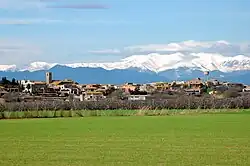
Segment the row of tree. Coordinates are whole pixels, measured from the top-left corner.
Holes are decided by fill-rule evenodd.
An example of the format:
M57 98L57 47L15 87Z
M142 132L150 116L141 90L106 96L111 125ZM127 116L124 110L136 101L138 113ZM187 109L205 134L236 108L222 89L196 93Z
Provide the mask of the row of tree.
M11 81L6 78L7 77L2 77L1 82L0 80L0 85L4 85L2 86L7 85L19 85L19 84L14 77Z

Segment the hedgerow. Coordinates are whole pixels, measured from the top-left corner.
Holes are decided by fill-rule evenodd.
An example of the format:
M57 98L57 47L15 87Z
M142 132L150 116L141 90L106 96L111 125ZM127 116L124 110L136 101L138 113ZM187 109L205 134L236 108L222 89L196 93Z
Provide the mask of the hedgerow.
M234 98L226 98L220 99L212 97L205 97L183 96L179 96L181 97L171 99L163 100L153 100L137 101L119 100L115 100L109 99L97 101L63 101L45 101L23 102L18 102L4 103L0 104L0 112L6 112L4 111L12 112L21 111L19 112L26 111L37 111L48 110L52 111L63 110L69 110L73 111L78 110L114 110L118 109L123 110L151 110L174 109L245 109L250 108L250 96L242 96Z

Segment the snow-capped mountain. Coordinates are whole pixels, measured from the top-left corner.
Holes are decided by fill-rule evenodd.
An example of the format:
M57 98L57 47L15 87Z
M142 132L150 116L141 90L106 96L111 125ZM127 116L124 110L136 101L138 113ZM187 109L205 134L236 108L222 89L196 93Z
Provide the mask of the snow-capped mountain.
M16 65L0 65L0 71L15 71L17 67Z
M21 69L18 70L21 71L33 71L44 70L48 70L57 65L57 63L53 63L39 62L34 62L29 65Z
M134 68L138 68L142 70L147 70L152 71L157 73L160 72L171 69L175 69L181 67L194 68L203 71L207 70L210 71L218 70L224 72L228 72L242 70L250 70L250 57L242 55L231 57L224 56L220 54L198 53L193 53L186 55L182 53L178 53L170 54L165 55L156 53L145 55L135 55L122 59L121 61L109 63L82 63L64 64L52 63L40 62L36 62L32 63L28 66L26 68L20 69L21 71L25 70L32 71L43 70L47 70L57 65L67 66L68 67L75 68L82 67L99 68L99 67L107 70L122 69ZM10 66L2 65L1 70L15 69L17 67L14 65Z
M186 54L178 52L171 54L165 54L153 53L145 55L133 55L125 58L117 62L99 63L80 63L64 64L54 63L38 62L34 62L27 66L20 69L17 68L16 65L0 65L0 71L10 71L8 70L26 71L26 70L30 71L47 70L52 68L57 65L65 66L73 68L83 67L96 68L102 68L106 70L122 69L137 68L141 70L154 72L158 73L164 71L172 69L176 69L181 67L190 68L203 71L211 71L218 70L222 72L229 72L243 70L250 70L250 57L242 55L234 56L224 56L220 54L210 53L192 53Z
M120 48L118 52L116 49L100 50L94 50L90 53L98 54L125 53L132 56L127 57L115 62L95 63L68 63L64 64L60 63L51 63L35 61L25 66L9 65L0 65L0 77L14 78L18 80L26 79L37 80L44 80L45 78L44 70L52 71L54 79L63 79L67 78L75 80L80 83L109 83L118 84L126 82L134 82L141 83L159 81L187 80L199 77L200 78L204 77L203 71L213 71L209 76L210 78L219 79L224 81L241 82L250 85L250 43L230 43L225 41L207 42L206 41L202 42L191 40L177 43L161 44L137 45Z

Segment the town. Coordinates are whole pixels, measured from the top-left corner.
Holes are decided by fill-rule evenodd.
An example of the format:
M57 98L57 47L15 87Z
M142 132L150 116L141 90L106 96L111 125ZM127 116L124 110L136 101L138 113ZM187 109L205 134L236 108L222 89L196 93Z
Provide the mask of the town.
M51 72L45 72L45 81L20 80L16 80L13 78L10 82L6 77L2 77L0 84L0 98L2 102L25 101L23 102L42 100L62 100L66 101L71 99L81 101L99 101L108 98L112 98L124 100L138 100L163 99L171 96L190 95L199 96L208 95L212 95L216 97L236 97L244 93L250 92L250 86L239 83L221 82L215 79L207 79L195 78L191 80L184 81L162 82L157 82L144 84L126 83L122 85L105 84L80 84L71 79L59 80L53 80L53 76ZM208 73L204 74L208 76Z

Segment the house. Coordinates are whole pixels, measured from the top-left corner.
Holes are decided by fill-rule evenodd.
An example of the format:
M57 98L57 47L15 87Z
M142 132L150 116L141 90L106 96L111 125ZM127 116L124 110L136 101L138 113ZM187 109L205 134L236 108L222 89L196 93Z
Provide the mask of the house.
M210 87L219 86L220 84L220 82L216 79L211 79L207 81L206 84L209 88Z
M19 85L16 85L6 84L2 86L1 85L0 89L8 92L20 92L20 88L21 89Z
M94 91L100 88L102 86L99 84L88 84L84 87L85 91Z
M215 86L211 88L211 90L216 92L217 93L222 93L228 90L229 88L227 86L223 85L217 85L219 86Z
M3 89L0 89L0 98L1 98L6 94L8 94L8 92Z
M245 85L243 91L244 92L250 92L250 86L249 85Z
M48 87L51 88L55 89L53 90L55 91L61 96L68 96L70 94L80 95L81 91L78 85L79 84L74 81L69 79L66 79L62 80L52 80Z
M31 87L32 93L43 93L47 87L46 82L38 81L34 81Z
M155 91L155 87L149 84L144 84L139 87L139 91L144 91L148 93L151 93Z
M241 83L232 83L228 82L223 84L226 85L229 89L233 89L239 91L237 92L242 92L244 88L244 85Z
M188 85L184 83L186 82L182 81L174 81L172 82L171 82L170 86L170 90L173 91L178 91L187 87Z
M195 88L197 89L192 88L190 89L185 90L185 92L189 95L191 95L200 96L202 92L200 88Z
M141 100L146 100L146 97L149 95L129 95L128 98L128 100L132 101Z
M135 91L135 90L140 88L140 85L131 83L128 83L124 85L120 88L126 93L130 93L130 91Z
M59 85L59 91L60 89L59 93L61 93L63 95L68 94L66 95L72 94L76 95L80 95L80 90L76 85L72 84L62 84L64 85Z
M167 83L163 82L155 82L157 83L153 83L153 85L156 91L160 91L161 92L166 90L170 88L171 85Z
M201 79L199 78L197 78L186 82L187 86L192 89L194 88L194 89L198 88L202 88L204 84L203 83Z
M21 79L20 83L22 87L22 91L25 93L29 93L33 94L38 93L43 93L46 88L47 87L46 82L38 81L22 80Z
M53 81L49 84L53 86L58 86L66 84L79 84L77 83L72 80L68 79L63 79L65 80L51 80Z
M91 101L96 101L101 100L106 98L106 96L104 96L102 92L96 92L91 91L87 92L86 91L83 95L82 93L82 97L84 100Z

